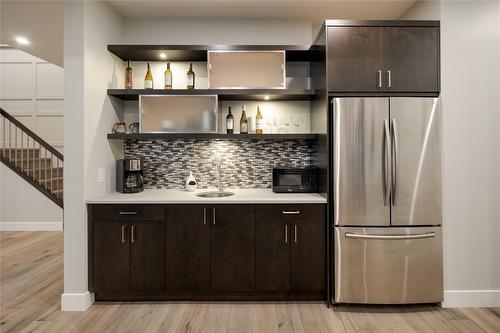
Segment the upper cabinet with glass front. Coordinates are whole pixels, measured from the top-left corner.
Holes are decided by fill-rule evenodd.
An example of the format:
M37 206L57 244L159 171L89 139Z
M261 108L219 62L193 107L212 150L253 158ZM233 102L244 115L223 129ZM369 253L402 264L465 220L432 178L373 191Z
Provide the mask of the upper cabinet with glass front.
M208 51L208 88L233 89L262 89L269 88L284 89L286 80L285 50L278 50L276 51Z

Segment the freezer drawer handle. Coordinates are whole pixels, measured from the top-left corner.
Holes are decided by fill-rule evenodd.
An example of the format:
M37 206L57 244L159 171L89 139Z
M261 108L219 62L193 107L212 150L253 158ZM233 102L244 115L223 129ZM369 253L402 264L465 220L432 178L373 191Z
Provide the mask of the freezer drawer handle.
M368 234L361 234L349 233L345 233L345 237L347 238L358 239L364 239L387 240L397 240L420 239L431 238L435 237L435 233L434 232L430 232L430 233L419 234L403 235L390 235Z

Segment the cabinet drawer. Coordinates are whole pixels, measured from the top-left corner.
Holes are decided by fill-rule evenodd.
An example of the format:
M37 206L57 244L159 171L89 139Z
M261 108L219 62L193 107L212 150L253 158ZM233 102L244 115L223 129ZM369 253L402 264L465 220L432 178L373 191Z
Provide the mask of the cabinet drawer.
M110 205L94 205L94 220L148 220L163 221L165 217L164 211L164 207L161 205L117 205L114 204Z
M257 220L266 219L289 219L300 220L321 219L325 219L325 209L326 209L324 204L278 204L276 205L271 204L267 205L256 205L256 214Z

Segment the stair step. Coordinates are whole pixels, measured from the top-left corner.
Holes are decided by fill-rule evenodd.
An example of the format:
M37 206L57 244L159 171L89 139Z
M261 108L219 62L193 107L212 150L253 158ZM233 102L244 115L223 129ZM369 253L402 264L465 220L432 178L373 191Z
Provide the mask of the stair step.
M63 188L63 178L61 177L57 178L53 178L45 180L40 180L38 181L43 187L54 190L62 190Z
M18 159L12 160L12 161L17 167L25 169L40 168L38 167L44 168L53 166L53 162L52 159L48 158L31 158L29 159L22 159L24 160Z
M32 169L25 169L24 172L29 175L33 177L33 172L34 174L34 178L41 181L42 180L48 179L56 177L63 177L63 168L61 167L59 168L43 168L39 170L38 168ZM51 173L52 170L52 175Z
M23 157L23 158L30 157L36 157L40 156L40 149L38 148L32 149L34 148L0 148L0 154L4 156L9 157L15 158L15 155L17 151L17 156L20 160L22 153Z

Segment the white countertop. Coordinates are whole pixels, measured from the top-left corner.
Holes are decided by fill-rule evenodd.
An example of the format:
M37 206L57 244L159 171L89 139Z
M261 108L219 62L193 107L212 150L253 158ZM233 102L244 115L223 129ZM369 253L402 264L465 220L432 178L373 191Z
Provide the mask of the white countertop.
M225 191L235 192L233 196L218 198L205 198L196 196L197 193L215 190L216 189L203 189L192 192L170 189L147 189L140 193L126 194L115 192L87 200L87 203L94 204L118 204L122 203L129 204L194 204L198 203L203 204L215 204L219 203L228 204L233 204L267 203L271 204L276 203L292 203L296 204L307 203L326 203L327 201L325 197L317 193L275 193L270 189L225 189Z

